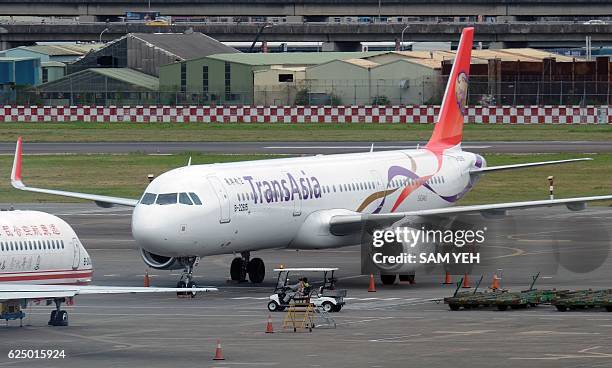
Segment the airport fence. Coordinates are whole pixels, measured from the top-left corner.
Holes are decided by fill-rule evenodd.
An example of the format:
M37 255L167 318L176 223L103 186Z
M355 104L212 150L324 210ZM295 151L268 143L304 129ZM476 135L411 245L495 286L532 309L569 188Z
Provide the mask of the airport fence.
M397 123L435 123L440 107L435 105L357 106L212 106L201 105L181 106L16 106L0 106L0 122L54 122L80 121L91 122L116 122L211 123ZM465 108L465 122L477 124L612 124L612 106L603 105L599 106L482 106L476 105Z
M0 104L23 105L52 105L60 106L83 105L109 106L114 105L176 105L201 105L220 106L224 105L315 106L328 105L335 106L358 105L436 105L441 103L446 79L441 77L425 77L416 79L335 80L331 79L304 80L288 83L282 82L271 84L256 84L252 90L244 91L208 89L206 92L187 89L186 91L168 90L155 91L131 90L113 90L108 88L109 83L96 84L88 83L71 85L68 90L57 90L44 85L39 87L0 92ZM544 81L540 79L528 79L496 81L485 77L473 76L470 81L468 95L468 104L485 106L550 105L607 105L611 103L612 82L606 81L563 79L565 80Z

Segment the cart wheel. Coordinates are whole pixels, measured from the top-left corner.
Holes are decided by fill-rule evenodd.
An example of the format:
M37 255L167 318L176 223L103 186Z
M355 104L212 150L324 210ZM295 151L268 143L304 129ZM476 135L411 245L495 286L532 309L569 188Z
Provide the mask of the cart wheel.
M556 309L561 312L563 312L567 311L567 306L563 305L556 305Z
M295 331L293 332L297 332L297 328L295 326L293 330Z
M271 312L279 311L282 310L278 304L274 301L270 301L267 306L268 310Z
M499 304L501 305L497 305L497 309L500 311L506 311L508 309L508 305L507 305Z
M334 306L331 302L327 302L327 301L322 303L322 307L325 312L332 312L334 308Z
M536 303L530 303L529 306L532 307L536 307L539 305Z
M612 306L606 306L605 308L607 312L612 312Z
M457 304L449 304L449 306L450 310L454 311L458 311L460 308L461 307Z

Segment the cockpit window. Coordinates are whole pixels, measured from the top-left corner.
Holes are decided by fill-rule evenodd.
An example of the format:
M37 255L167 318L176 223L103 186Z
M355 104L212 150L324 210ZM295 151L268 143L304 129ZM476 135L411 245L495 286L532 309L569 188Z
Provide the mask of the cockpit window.
M149 193L145 193L142 198L140 202L141 204L148 205L155 203L156 195L157 194Z
M165 193L163 194L159 194L157 198L156 204L161 205L177 204L177 193Z
M189 205L193 205L192 201L191 200L187 194L188 193L179 193L179 203Z
M189 194L191 198L196 205L202 205L202 203L198 196L195 193L191 192Z

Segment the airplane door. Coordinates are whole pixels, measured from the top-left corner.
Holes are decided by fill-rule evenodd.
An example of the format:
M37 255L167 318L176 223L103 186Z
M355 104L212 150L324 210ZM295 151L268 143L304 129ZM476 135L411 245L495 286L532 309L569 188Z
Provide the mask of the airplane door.
M73 261L72 265L73 271L77 269L80 263L80 244L77 238L72 238L73 254Z
M301 194L296 194L298 195L294 195L293 202L293 216L300 216L302 211L302 205ZM288 172L286 171L282 171L283 176L287 176Z
M220 217L219 219L220 223L228 223L231 221L230 214L230 203L229 199L228 194L223 184L219 178L215 176L209 176L208 179L212 186L214 190L219 202L220 212Z

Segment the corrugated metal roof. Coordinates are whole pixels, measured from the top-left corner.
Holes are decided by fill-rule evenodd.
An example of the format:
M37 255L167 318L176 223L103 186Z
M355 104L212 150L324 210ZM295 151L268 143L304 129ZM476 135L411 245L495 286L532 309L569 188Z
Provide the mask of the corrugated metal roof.
M106 76L127 83L143 87L144 88L152 90L158 90L159 86L159 79L155 77L127 68L91 68L76 74L82 73L91 72ZM66 76L68 77L74 76L74 74Z
M134 33L127 36L136 38L162 49L184 60L204 57L210 55L224 53L224 54L239 53L239 51L199 32L191 33Z
M365 68L373 68L380 65L381 64L365 59L356 59L352 58L354 59L346 59L342 61L358 66Z
M210 58L230 62L238 63L255 66L276 65L313 65L320 64L334 60L353 59L363 58L387 53L385 50L378 52L306 52L284 53L252 53L222 54L212 55L208 57Z
M536 49L525 48L521 49L507 49L485 50L472 50L472 64L487 63L489 59L499 58L503 61L526 61L539 62L546 58L555 57L557 62L571 62L573 58ZM440 68L443 61L454 60L456 51L435 50L437 51L403 51L394 53L403 56L408 61L417 63L432 68Z
M21 48L44 54L51 56L81 56L85 54L94 49L100 48L103 45L99 44L67 44L57 45L49 44L47 45L21 46Z
M36 57L0 57L0 62L12 62L30 60L40 60L40 58Z
M44 61L46 62L41 62L41 66L44 67L66 67L66 64L62 63L63 62L51 61Z

